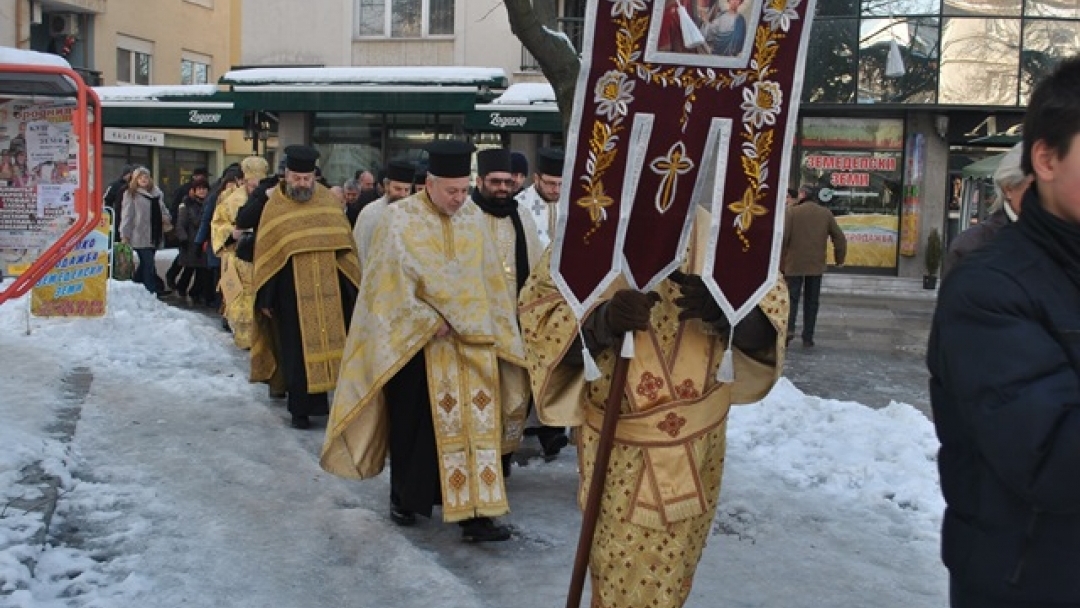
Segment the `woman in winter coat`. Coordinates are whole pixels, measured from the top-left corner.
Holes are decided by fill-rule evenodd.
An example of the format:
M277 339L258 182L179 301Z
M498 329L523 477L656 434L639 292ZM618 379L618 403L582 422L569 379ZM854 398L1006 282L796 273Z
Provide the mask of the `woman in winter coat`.
M182 269L177 279L177 287L182 297L186 296L191 304L200 299L205 304L209 304L214 299L213 288L210 284L205 255L200 244L196 240L209 187L206 182L194 182L179 208L174 234L179 244L178 262Z
M131 246L139 261L134 280L142 282L148 291L157 295L166 295L158 287L155 263L155 251L162 246L164 234L172 229L171 223L161 190L155 185L148 169L141 166L132 172L128 188L124 193L122 200L123 215L120 226L120 234L122 242Z

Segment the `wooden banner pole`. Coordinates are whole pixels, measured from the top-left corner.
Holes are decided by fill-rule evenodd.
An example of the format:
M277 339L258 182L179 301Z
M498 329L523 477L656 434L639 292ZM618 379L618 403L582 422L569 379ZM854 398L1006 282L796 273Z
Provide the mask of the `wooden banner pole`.
M629 367L629 359L619 356L616 360L610 391L607 399L591 478L579 538L567 601L566 608L579 608L593 540L599 515L608 466L612 449ZM628 332L623 340L632 339L632 335Z

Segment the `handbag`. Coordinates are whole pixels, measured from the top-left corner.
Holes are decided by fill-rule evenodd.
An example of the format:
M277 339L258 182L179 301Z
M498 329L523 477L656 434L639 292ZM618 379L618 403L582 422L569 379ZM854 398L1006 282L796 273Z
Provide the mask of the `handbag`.
M255 232L247 231L242 233L236 245L235 254L238 259L251 263L253 262L255 241Z
M112 277L114 280L125 281L132 279L135 271L135 263L133 250L127 243L118 243L113 247L112 264Z

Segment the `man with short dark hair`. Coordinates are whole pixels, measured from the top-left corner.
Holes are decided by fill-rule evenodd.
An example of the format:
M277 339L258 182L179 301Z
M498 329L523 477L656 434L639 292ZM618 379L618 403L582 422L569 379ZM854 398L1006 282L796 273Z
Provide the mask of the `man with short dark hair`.
M441 504L443 521L460 523L465 542L508 541L511 531L492 519L510 511L499 459L508 438L505 414L524 407L529 393L522 340L517 325L516 306L480 210L468 197L472 144L443 139L428 145L429 171L425 191L388 206L374 234L350 330L320 463L326 471L345 477L365 479L378 476L390 456L391 519L400 526L415 525L417 515L431 516L435 505Z
M310 146L292 145L285 149L287 161L284 181L269 191L257 224L254 252L253 288L256 292L251 357L251 381L271 383L279 367L284 376L292 428L309 429L311 416L323 416L329 413L328 393L336 385L346 334L360 280L360 269L347 220L338 201L316 179L316 161L320 153Z
M1080 271L1080 56L1065 60L1033 90L1023 125L1022 171L1035 175L1034 183L1023 196L1020 216L953 270L940 289L927 352L933 419L941 445L938 456L940 484L946 503L941 539L943 561L949 571L952 608L1080 606L1080 469Z
M781 255L781 269L788 284L790 305L786 339L788 344L792 343L796 326L800 296L804 302L802 341L803 347L813 347L822 279L827 267L827 243L831 240L834 250L834 257L837 267L843 267L846 259L846 237L836 221L831 211L818 203L816 193L796 202L786 210Z

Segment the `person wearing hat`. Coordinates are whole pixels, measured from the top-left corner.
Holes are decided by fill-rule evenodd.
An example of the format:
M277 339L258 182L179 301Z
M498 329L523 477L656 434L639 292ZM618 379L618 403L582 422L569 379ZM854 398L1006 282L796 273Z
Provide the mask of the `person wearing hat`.
M531 214L538 231L539 238L544 247L548 246L554 236L557 220L558 202L562 185L562 174L565 155L561 149L551 148L540 148L537 152L537 169L533 176L533 184L518 194L516 198L520 205Z
M513 179L513 193L515 196L520 193L525 189L525 182L528 176L529 166L528 158L522 153L518 151L514 151L510 153L510 172Z
M357 245L359 258L362 266L368 254L368 249L376 226L388 206L411 195L412 183L416 169L414 164L407 160L391 160L388 164L383 182L384 195L378 199L364 206L360 211L353 230L353 236Z
M241 239L249 238L236 225L239 211L246 203L250 195L269 172L269 165L265 159L259 156L250 156L243 159L240 166L243 176L243 186L234 188L218 198L210 225L210 240L212 251L220 258L223 293L225 308L225 317L232 332L234 344L243 351L251 348L251 335L254 304L251 286L253 268L250 261L237 257L237 245Z
M511 194L514 185L512 157L509 151L504 149L486 149L477 154L479 181L472 194L472 200L485 213L489 232L493 237L511 297L515 301L533 266L544 249L537 235L537 228L530 214L523 211ZM545 456L553 457L567 443L564 435L561 441L556 438L544 446ZM511 454L507 453L503 458L504 475L510 476Z
M287 393L287 405L293 429L309 429L311 416L326 416L329 412L328 392L336 385L346 335L360 281L360 269L349 225L339 202L317 181L315 165L320 152L307 145L291 145L284 149L287 160L284 179L264 193L266 200L261 205L255 202L256 192L238 218L238 227L255 226L252 288L255 294L255 311L252 335L250 380L272 385L283 378ZM260 210L256 217L247 207Z
M368 479L379 475L390 455L391 520L401 526L416 524L417 515L431 516L435 505L441 504L443 521L460 523L465 542L509 540L511 531L491 519L510 511L499 456L513 449L521 428L506 422L523 413L529 394L527 373L523 366L523 344L516 320L516 306L480 209L468 199L473 145L453 140L440 140L428 145L429 165L425 191L388 205L370 243L358 300L350 328L320 463L326 471L342 477Z

